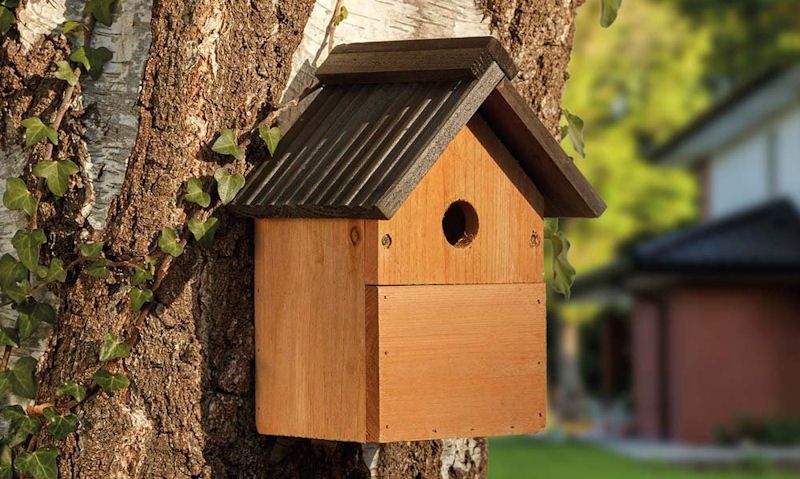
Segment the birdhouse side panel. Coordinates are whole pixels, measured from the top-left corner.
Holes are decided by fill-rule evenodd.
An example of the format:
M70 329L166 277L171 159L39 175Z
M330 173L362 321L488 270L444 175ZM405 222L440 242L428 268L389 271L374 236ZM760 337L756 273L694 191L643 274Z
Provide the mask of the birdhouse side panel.
M369 284L484 284L537 283L543 281L543 201L541 195L485 121L477 114L458 134L431 169L391 219L367 222L367 275Z
M255 336L256 358L256 422L258 431L263 434L337 440L364 441L366 416L365 363L365 313L363 220L261 219L255 221Z

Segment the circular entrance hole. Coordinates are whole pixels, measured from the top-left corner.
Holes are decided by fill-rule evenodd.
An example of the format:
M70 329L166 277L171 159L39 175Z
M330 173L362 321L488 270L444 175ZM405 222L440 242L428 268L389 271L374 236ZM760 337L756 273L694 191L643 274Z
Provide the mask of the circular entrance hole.
M467 247L473 240L478 232L478 216L473 206L469 203L462 200L458 200L450 205L443 216L442 223L443 231L448 243L456 247Z

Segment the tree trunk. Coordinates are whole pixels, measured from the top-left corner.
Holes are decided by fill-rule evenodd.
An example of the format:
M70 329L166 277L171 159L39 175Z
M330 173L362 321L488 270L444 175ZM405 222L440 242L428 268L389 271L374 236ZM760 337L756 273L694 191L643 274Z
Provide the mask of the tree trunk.
M241 173L268 155L251 130L279 104L299 94L327 52L325 32L335 0L246 1L242 0L123 0L110 28L97 25L93 46L106 45L116 55L98 81L84 79L62 125L55 159L72 158L82 169L64 199L45 199L39 209L39 226L47 232L49 250L60 257L75 256L75 244L90 238L105 241L107 256L122 260L154 252L159 230L184 224L188 217L181 200L183 183L190 177L208 177L222 163ZM191 243L170 265L155 298L156 305L142 323L140 338L122 366L131 381L131 387L110 397L100 393L77 408L82 425L60 445L60 477L170 477L486 477L487 449L484 439L459 439L382 445L342 443L260 436L254 429L253 378L253 234L251 224L221 208L214 211L221 224L215 243L207 249ZM554 135L558 134L560 102L573 35L576 0L406 0L400 2L344 1L351 14L335 31L335 43L387 39L494 34L508 47L522 72L516 83ZM57 28L66 19L78 18L84 2L76 0L23 0L17 8L17 28L3 38L0 59L1 176L30 176L30 166L42 157L45 145L23 150L21 120L33 114L52 122L66 85L53 77L55 62L69 55L70 44ZM73 274L53 292L61 302L57 322L43 343L39 366L40 400L52 399L55 387L70 379L90 383L105 332L129 334L132 314L122 282ZM209 146L222 128L237 128L248 159L244 162L212 153ZM22 223L18 213L1 209L0 224L3 251L12 251L7 240Z

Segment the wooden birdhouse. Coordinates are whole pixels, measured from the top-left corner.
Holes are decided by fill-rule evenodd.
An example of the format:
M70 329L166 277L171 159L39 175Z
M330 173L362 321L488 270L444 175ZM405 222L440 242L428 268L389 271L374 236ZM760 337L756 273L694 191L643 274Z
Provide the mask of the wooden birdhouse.
M518 71L498 41L486 37L352 44L337 46L316 74L323 86L280 142L274 157L257 166L233 204L236 211L255 218L256 422L260 433L346 441L373 442L534 433L544 428L546 405L546 338L543 260L543 217L597 217L606 206L510 83Z

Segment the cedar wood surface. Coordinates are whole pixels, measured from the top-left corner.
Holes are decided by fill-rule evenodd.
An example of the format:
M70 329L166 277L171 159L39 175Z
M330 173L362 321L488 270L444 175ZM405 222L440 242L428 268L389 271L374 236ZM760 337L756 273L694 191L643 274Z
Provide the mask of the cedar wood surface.
M545 407L544 360L544 305L541 244L531 247L531 232L542 235L541 196L480 118L475 118L460 134L391 221L330 219L260 219L256 221L256 413L259 433L354 441L411 439L532 432L538 430ZM477 238L465 249L446 244L440 222L448 205L457 198L473 203L480 219ZM468 282L485 284L436 286L424 285L392 289L391 301L380 300L375 284L412 284L418 281L451 283ZM379 347L392 345L393 359L377 366ZM380 243L382 230L394 235L389 258ZM432 399L426 410L410 397L415 394ZM415 326L415 331L402 331L404 321ZM403 384L415 384L413 390L399 390ZM459 411L463 428L459 429L455 411ZM381 262L384 266L381 279L376 276ZM452 319L441 315L443 311L454 313ZM418 389L423 383L430 386L426 392ZM460 372L458 385L452 371ZM450 365L458 357L462 366ZM441 424L432 420L441 413Z
M543 281L543 219L539 213L543 210L542 197L487 124L479 117L475 117L458 134L423 180L390 221L367 221L367 270L369 284L466 284L489 283L537 283ZM452 247L442 233L442 217L449 205L458 200L467 200L475 209L478 216L478 233L471 244L465 247ZM385 234L393 240L388 248L380 244ZM532 245L532 235L537 239Z
M379 399L368 395L368 401L378 401L378 405L368 403L368 441L384 442L457 437L527 434L543 431L545 424L546 400L546 355L545 286L541 283L508 285L374 286L368 288L367 323L378 324L378 357L370 356L367 361L368 378L372 381L378 380L378 388L373 385L368 390L379 389Z

